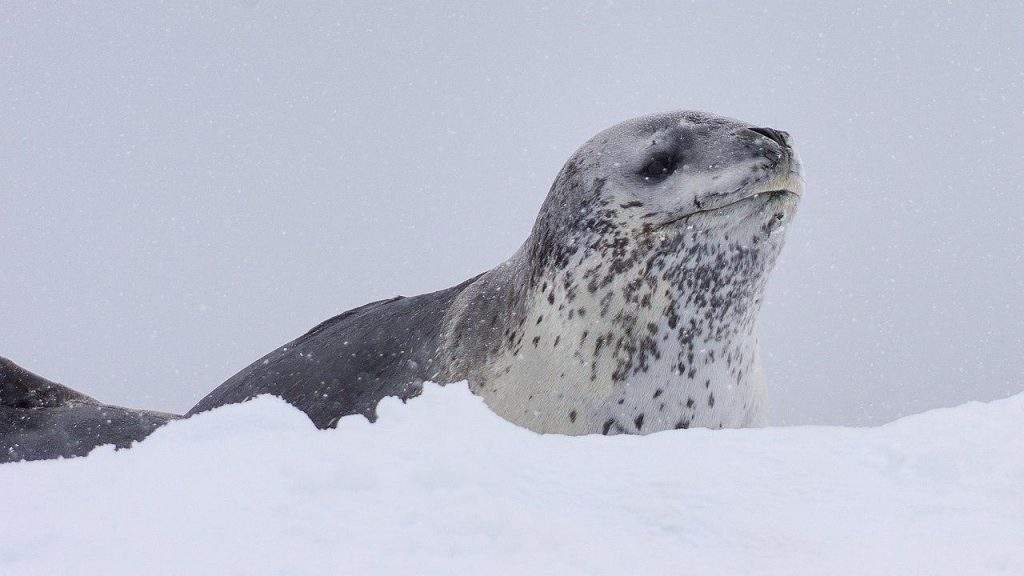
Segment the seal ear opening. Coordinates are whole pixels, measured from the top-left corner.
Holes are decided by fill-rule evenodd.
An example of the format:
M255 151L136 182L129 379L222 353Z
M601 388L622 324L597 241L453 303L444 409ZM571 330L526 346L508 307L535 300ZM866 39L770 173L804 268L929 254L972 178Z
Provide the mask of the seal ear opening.
M69 403L89 403L96 404L97 400L64 386L48 380L25 369L6 358L0 357L0 406L25 409L57 407Z

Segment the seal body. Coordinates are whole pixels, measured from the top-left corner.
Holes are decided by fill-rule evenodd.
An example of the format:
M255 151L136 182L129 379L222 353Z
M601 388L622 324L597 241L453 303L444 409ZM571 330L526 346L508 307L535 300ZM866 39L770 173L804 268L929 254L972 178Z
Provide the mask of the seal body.
M407 399L420 394L423 381L439 379L444 370L438 359L440 333L444 324L445 313L458 295L472 280L451 288L410 298L398 297L369 304L346 312L322 323L299 338L273 351L232 377L200 401L187 415L199 413L222 405L241 402L264 393L277 395L304 411L319 428L333 427L341 416L359 413L374 421L376 404L384 397L391 396Z
M571 157L554 181L529 238L507 262L459 285L430 294L375 302L338 315L253 363L202 399L186 416L267 393L278 395L305 412L318 427L333 427L341 416L359 413L374 421L376 404L387 395L408 399L419 394L426 379L442 383L464 380L501 417L537 432L573 434L646 433L675 428L753 426L766 422L766 391L758 353L757 318L764 285L782 246L785 226L795 213L803 184L800 165L786 133L698 112L673 112L630 120L596 135ZM0 419L50 424L0 434L10 459L80 454L91 445L131 442L177 416L105 406L68 389L63 401L25 401L27 387L48 390L57 385L31 374L17 381L0 369ZM98 409L115 410L124 426L107 425L83 434L77 425Z

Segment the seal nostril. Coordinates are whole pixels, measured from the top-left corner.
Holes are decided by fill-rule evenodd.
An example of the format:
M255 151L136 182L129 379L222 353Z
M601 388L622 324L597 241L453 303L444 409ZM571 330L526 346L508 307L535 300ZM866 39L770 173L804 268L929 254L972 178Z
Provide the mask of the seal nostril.
M785 148L789 148L789 146L786 140L787 133L766 127L751 127L749 130L768 138Z

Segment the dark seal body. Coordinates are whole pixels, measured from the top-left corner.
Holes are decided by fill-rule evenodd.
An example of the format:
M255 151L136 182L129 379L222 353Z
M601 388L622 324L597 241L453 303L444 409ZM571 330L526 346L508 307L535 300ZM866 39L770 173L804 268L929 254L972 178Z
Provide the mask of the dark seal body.
M678 112L637 118L599 133L571 157L554 182L529 238L512 258L492 270L449 289L413 297L374 302L338 315L253 363L203 398L186 416L267 393L277 395L305 412L318 427L332 427L344 415L361 414L374 421L376 404L387 395L407 399L419 395L424 381L451 382L463 380L501 417L535 431L574 434L646 433L674 428L751 426L765 422L766 394L757 345L757 318L761 295L803 188L800 165L786 133L696 112ZM78 455L99 444L126 445L176 416L107 406L6 363L0 369L0 461ZM97 426L95 413L114 415Z

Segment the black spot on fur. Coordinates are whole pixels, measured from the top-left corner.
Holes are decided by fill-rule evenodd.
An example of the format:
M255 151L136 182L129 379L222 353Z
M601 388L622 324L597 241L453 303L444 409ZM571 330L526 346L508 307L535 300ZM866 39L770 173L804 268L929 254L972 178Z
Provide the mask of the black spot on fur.
M614 419L608 419L603 425L602 430L602 434L607 435L609 432L611 428L614 423Z

